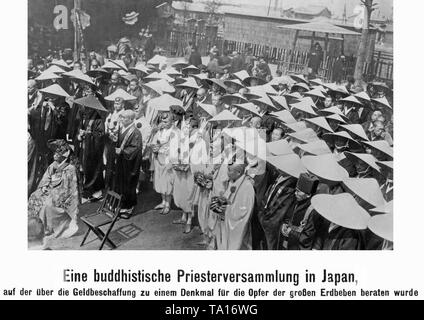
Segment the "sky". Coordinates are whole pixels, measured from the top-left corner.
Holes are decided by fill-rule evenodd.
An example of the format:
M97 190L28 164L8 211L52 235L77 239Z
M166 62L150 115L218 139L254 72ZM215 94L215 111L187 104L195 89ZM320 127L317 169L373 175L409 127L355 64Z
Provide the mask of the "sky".
M360 4L360 0L278 0L281 4L282 2L283 9L287 9L291 7L295 7L306 6L309 4L316 5L321 5L326 6L332 11L333 15L340 17L342 16L345 3L346 3L347 15L353 15L353 11L356 6ZM378 8L373 15L373 19L377 16L383 17L391 16L392 14L393 0L374 0L374 2L378 4ZM261 5L267 7L270 1L271 1L271 9L274 5L275 0L222 0L226 3L230 3L234 5L238 4L243 5Z

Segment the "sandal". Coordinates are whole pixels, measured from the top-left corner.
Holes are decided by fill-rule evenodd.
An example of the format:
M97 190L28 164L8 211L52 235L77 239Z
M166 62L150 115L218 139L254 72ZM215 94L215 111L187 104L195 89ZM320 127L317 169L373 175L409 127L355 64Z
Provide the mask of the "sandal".
M188 234L193 230L191 222L190 224L186 224L185 227L184 231L183 232L184 234Z
M170 207L169 206L165 206L161 212L162 215L166 215L169 214L170 210Z
M153 210L157 210L164 209L164 206L166 206L162 203L161 203L153 208L155 209Z

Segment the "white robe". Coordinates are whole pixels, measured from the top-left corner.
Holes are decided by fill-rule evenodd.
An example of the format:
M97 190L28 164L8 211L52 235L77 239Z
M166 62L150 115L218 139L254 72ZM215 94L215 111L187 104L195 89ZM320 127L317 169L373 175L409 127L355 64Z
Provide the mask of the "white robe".
M251 229L250 220L253 211L255 199L255 193L252 183L248 177L241 176L237 181L230 182L224 196L232 202L227 207L225 214L225 231L223 235L224 238L221 249L228 250L252 249ZM238 190L234 193L231 192L232 188Z

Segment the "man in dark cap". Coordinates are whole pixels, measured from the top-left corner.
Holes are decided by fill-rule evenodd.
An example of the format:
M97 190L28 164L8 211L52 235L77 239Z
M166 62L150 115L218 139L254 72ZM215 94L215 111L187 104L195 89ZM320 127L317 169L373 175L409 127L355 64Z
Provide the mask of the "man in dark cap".
M319 223L319 216L313 215L310 205L312 196L316 193L319 182L318 178L307 173L302 173L299 178L296 186L295 199L291 206L286 212L281 230L281 238L279 244L279 248L285 250L311 250L315 239L316 228L315 224Z

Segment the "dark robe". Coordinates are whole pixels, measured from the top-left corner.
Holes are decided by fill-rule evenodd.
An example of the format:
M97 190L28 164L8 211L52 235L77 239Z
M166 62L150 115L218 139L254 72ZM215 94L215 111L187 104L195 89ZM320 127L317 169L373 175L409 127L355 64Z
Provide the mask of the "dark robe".
M74 144L77 142L76 140L82 116L81 113L81 106L78 105L74 103L72 103L70 107L70 109L68 117L67 128L66 132L69 137L69 138ZM82 87L78 86L76 87L72 87L70 91L71 91L71 96L74 96L74 100L82 97L83 90Z
M60 132L58 119L61 119L61 115L57 111L61 109L56 108L53 110L46 106L43 107L44 100L41 100L39 105L30 111L28 118L29 132L31 136L31 139L29 147L28 172L28 191L30 195L36 188L44 173L49 165L53 160L53 155L51 151L48 147L47 142L52 139L63 138L58 136L58 132Z
M200 53L197 51L193 51L195 52L192 52L189 58L189 59L188 63L197 67L202 64L202 61Z
M105 132L104 121L97 112L93 110L82 122L79 129L87 131L86 132L82 139L78 144L76 149L82 169L82 196L88 198L92 196L94 192L104 189L103 167L103 159Z
M266 242L268 250L276 250L278 247L279 234L283 219L287 211L295 200L294 193L297 179L291 177L284 179L276 179L274 183L269 187L262 200L258 214L259 221L265 233Z
M358 124L360 123L360 119L358 111L354 108L352 108L346 115L347 119L348 119L350 124Z
M310 67L311 68L313 73L317 75L318 71L320 65L323 58L323 52L321 49L317 50L318 49L313 48L309 54L309 60L308 67Z
M231 73L235 73L239 71L243 70L244 66L244 62L242 57L240 56L236 56L232 59L231 64Z
M317 227L321 222L320 216L310 209L308 210L310 206L310 198L299 202L297 201L293 202L291 207L287 211L287 213L283 219L283 223L288 225L292 229L288 235L288 237L286 237L281 234L279 245L279 249L288 250L311 250L315 241ZM305 226L301 226L302 221L306 218ZM304 216L308 213L308 217Z
M363 235L361 231L349 229L339 226L327 233L323 240L322 246L322 250L363 250L365 246Z
M122 147L121 153L115 157L115 162L113 176L113 190L122 196L121 208L126 209L133 207L137 204L137 197L136 190L138 182L142 157L142 137L140 131L132 124L126 131L121 129L118 135L117 147Z

